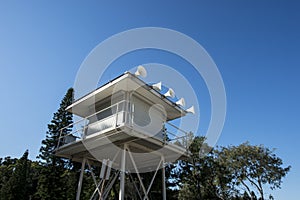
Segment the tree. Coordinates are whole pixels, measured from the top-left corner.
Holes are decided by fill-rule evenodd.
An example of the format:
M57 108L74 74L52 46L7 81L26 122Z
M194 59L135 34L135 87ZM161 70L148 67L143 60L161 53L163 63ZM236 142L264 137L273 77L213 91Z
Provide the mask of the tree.
M1 189L1 199L10 200L21 199L19 200L25 199L29 199L30 193L29 194L30 188L30 181L29 177L30 169L30 163L31 163L28 159L28 149L23 155L15 164L11 163L8 165L11 170L12 173L10 177L7 182L5 182Z
M230 173L219 163L212 148L207 145L204 137L195 137L192 141L189 147L190 156L186 160L180 161L176 171L174 173L179 175L177 182L180 189L179 194L179 199L204 199L228 199L231 195L230 185L231 177ZM200 156L199 151L201 154Z
M251 199L255 199L256 195L254 191L259 195L261 200L264 200L264 187L268 186L269 188L273 190L280 187L282 182L282 178L286 176L289 171L291 167L282 167L283 161L273 153L274 151L261 145L259 146L252 146L248 143L243 143L242 145L236 146L223 147L218 153L219 159L223 166L227 166L227 168L233 175L233 181L236 186L239 187L241 186ZM271 196L268 198L272 198Z
M202 161L201 161L198 153L202 145L203 145L204 139L203 137L196 137L193 141L189 147L189 150L191 154L189 158L187 160L179 161L179 168L177 169L177 173L180 174L179 177L179 181L178 183L181 189L180 190L179 195L179 199L185 200L186 199L202 199L201 182L200 184L201 178L201 174Z
M73 90L74 89L70 88L60 103L60 107L56 113L55 112L51 122L48 126L48 130L46 134L46 139L42 140L42 145L38 158L43 166L39 177L36 196L43 200L49 199L53 200L58 199L71 199L72 197L69 198L69 190L67 182L74 179L67 176L66 170L68 170L67 165L69 168L71 167L70 162L65 159L57 157L54 152L56 147L57 147L60 134L66 135L71 131L72 125L68 129L64 129L61 133L62 128L66 127L73 123L72 114L66 111L66 109L73 101Z
M70 88L62 100L60 104L60 107L56 113L54 113L53 119L52 119L50 124L48 124L48 130L46 133L46 137L47 138L42 141L42 146L40 149L40 153L38 157L36 158L40 159L41 163L45 165L46 166L63 166L65 163L65 159L57 158L59 157L55 156L54 151L58 144L58 141L60 134L64 135L68 134L71 130L72 126L66 129L62 129L73 123L73 118L71 113L65 110L73 101L73 88Z
M5 157L3 160L1 157L0 168L0 199L2 199L1 197L3 196L2 193L5 192L5 188L2 187L8 182L11 177L13 173L13 169L17 161L17 159L13 159L10 157Z

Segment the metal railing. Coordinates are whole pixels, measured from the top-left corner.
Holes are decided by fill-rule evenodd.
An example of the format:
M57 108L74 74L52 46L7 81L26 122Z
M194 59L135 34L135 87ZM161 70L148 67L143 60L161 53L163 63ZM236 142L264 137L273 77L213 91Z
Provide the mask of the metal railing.
M86 117L79 120L61 129L58 141L57 148L61 147L61 146L69 144L85 137L94 133L103 131L109 128L112 128L118 126L118 124L125 122L125 113L127 113L125 109L126 107L126 101L124 100L112 105ZM65 134L67 129L73 129L67 134Z
M188 148L190 144L189 137L190 133L184 130L169 122L166 122L165 125L165 129L166 135L165 139L169 142L185 148L187 149Z
M60 135L58 141L57 148L66 145L70 144L81 139L83 139L92 134L107 130L108 129L112 129L123 123L128 123L131 127L133 123L133 113L130 113L129 105L128 101L123 100L97 112L89 116L71 124L65 127L60 130ZM154 135L149 134L149 137L154 137L161 140L165 143L170 143L186 148L188 147L188 135L189 133L185 131L171 123L167 122L162 124L162 128L161 132ZM67 129L72 129L69 133L65 134Z

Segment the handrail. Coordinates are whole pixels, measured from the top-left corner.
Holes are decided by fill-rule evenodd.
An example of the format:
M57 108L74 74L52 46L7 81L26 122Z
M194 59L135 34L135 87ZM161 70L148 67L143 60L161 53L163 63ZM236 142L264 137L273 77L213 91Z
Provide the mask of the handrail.
M115 116L118 112L119 114L118 107L119 109L119 104L128 102L125 100L123 100L121 101L111 105L110 106L103 109L86 117L79 120L68 125L64 127L59 130L60 134L59 133L58 143L57 147L59 147L62 139L66 137L67 136L75 134L73 133L83 132L85 129L87 125L86 123L91 117L95 116L100 113L110 109L116 106L117 106L117 109L115 113L114 114ZM63 131L64 130L71 127L76 127L76 125L81 123L84 122L85 122L82 128L79 129L71 132L65 135L62 135ZM83 137L83 135L80 136ZM117 118L115 119L117 120ZM117 121L115 122L117 123Z
M166 129L166 133L174 137L175 138L169 138L169 141L180 141L178 140L182 139L182 143L183 147L186 147L184 148L188 149L188 143L187 145L188 141L187 142L188 138L188 135L189 133L180 128L175 125L170 123L171 122L166 122L167 125L169 125L177 130L182 132L184 135L175 134L167 130Z
M98 112L92 114L77 121L70 124L65 127L62 128L58 131L60 131L75 125L76 124L77 124L82 121L84 121L93 116L99 114L99 113L109 109L109 108L113 108L112 107L124 102L129 102L125 100L123 100L119 102L111 105L110 106L99 111L96 111Z
M171 122L166 122L166 124L167 124L182 132L185 134L187 134L189 133L181 129L173 124L169 123Z
M86 133L85 133L90 124L87 123L90 119L91 118L97 115L102 112L106 111L116 106L116 110L110 115L100 120L94 122L97 123L106 120L111 117L115 116L114 123L112 124L112 128L113 126L117 127L118 123L119 113L126 112L124 113L131 113L131 120L127 122L127 114L125 116L125 123L127 123L131 124L133 119L133 112L128 111L127 109L128 109L126 105L131 102L125 100L121 100L123 101L118 102L107 107L75 122L65 127L60 129L60 135L59 135L57 148L61 147L60 146L64 145L64 138L71 135L74 136L75 134L77 138L84 138ZM187 142L188 141L184 140L185 137L186 140L189 133L169 122L162 122L163 124L168 125L181 132L184 135L177 133L179 132L174 133L167 130L162 129L163 136L162 140L166 143L166 135L168 134L173 137L169 137L169 142L174 141L179 141L184 147ZM63 135L63 130L64 130L71 127L76 129L74 131L73 129L70 133ZM76 128L76 124L77 125L81 123L83 123L81 128ZM122 107L121 111L120 109L120 104L123 104L121 103L125 103ZM183 140L184 141L180 142L182 138Z

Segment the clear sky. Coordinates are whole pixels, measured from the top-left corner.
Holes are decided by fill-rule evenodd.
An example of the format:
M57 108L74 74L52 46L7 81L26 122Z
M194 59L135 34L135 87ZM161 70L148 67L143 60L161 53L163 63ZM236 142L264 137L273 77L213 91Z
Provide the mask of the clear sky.
M44 1L0 1L0 8L0 103L1 109L0 122L0 157L10 156L19 158L27 148L30 152L30 158L35 158L50 121L67 89L73 86L77 71L83 60L96 45L110 36L129 29L149 26L170 28L181 32L193 38L205 48L217 65L223 78L227 95L227 118L218 145L237 145L248 140L252 144L263 144L268 147L277 149L275 153L283 159L285 165L291 165L292 169L283 183L282 189L274 192L276 199L296 200L299 192L300 164L299 148L300 110L299 102L300 70L300 5L299 1L283 0L271 1L211 0L209 1L149 1L145 2L135 1L57 1L52 3ZM107 79L112 78L124 72L126 67L131 68L141 63L157 62L175 66L180 61L173 57L157 51L141 52L132 53L117 61L107 75ZM202 105L204 113L209 109L209 102ZM205 114L202 118L204 126L210 118Z

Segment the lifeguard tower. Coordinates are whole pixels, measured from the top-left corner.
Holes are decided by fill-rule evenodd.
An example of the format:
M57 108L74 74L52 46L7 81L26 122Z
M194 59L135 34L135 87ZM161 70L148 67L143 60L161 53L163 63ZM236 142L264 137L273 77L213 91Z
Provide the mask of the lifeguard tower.
M94 174L92 174L95 185L95 190L91 199L106 199L116 179L120 181L119 200L123 200L125 195L125 186L126 176L136 172L139 182L142 193L138 193L141 199L149 199L149 193L158 170L162 168L162 195L161 199L166 199L165 170L165 163L172 162L188 156L186 138L188 133L169 122L184 116L189 112L194 112L193 107L187 110L183 109L184 103L184 99L180 99L176 102L171 101L175 97L173 89L169 89L165 94L161 94L161 82L157 84L151 85L147 84L138 77L147 75L147 71L140 65L136 73L126 72L86 95L76 100L67 110L82 119L69 126L64 128L61 133L55 155L82 163L81 173L79 179L76 199L79 200L80 196L83 179L83 175L86 165L91 169L91 165L101 165L100 181L98 182ZM140 172L155 171L154 175L150 184L146 187L143 182ZM111 175L111 168L115 169L115 173Z

